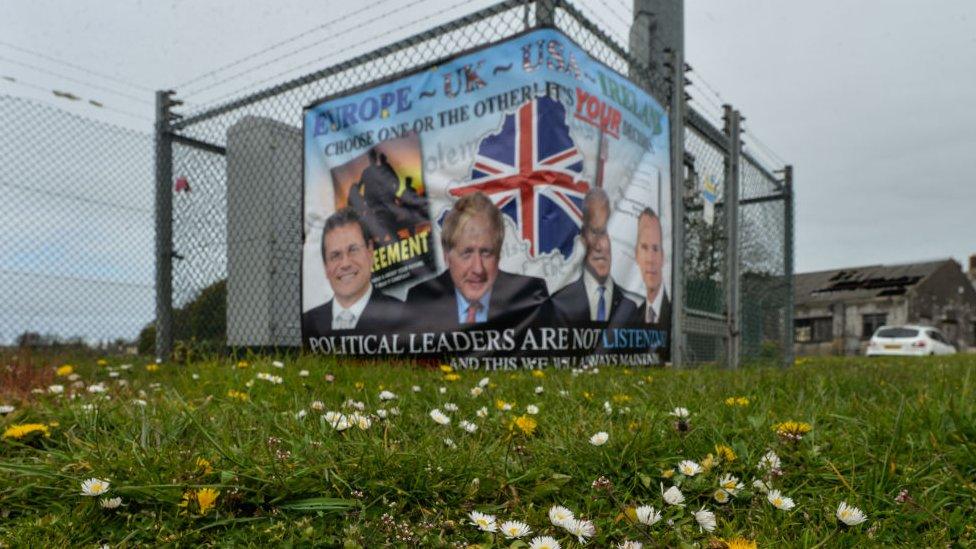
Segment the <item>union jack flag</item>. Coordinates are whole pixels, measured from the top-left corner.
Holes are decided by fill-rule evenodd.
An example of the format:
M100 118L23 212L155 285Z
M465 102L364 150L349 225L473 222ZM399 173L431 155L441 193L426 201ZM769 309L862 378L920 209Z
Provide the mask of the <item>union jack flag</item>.
M590 185L579 179L583 168L583 158L572 139L565 121L565 110L562 104L548 97L538 97L520 106L515 112L506 114L500 131L482 139L472 169L470 180L450 190L451 194L458 197L475 192L484 193L518 226L523 239L529 243L530 257L559 250L565 258L571 255L574 239L582 223L582 200Z

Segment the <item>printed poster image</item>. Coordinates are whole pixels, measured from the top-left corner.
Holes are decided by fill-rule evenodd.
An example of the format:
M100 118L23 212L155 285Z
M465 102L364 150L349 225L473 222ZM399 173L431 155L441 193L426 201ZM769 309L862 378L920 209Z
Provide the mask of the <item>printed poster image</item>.
M304 237L302 278L303 344L308 350L328 354L443 359L460 368L493 369L660 364L668 359L671 322L670 295L672 234L668 117L659 102L622 76L598 62L558 31L543 28L458 56L431 67L309 106L304 115Z

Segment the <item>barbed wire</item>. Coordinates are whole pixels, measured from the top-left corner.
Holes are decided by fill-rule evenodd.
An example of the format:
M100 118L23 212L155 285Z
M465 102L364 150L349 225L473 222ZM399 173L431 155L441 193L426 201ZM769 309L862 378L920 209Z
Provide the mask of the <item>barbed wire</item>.
M69 62L35 51L2 41L0 41L0 46L4 46L14 50L31 55L77 70L82 71L88 74L95 76L142 91L153 92L151 88L137 84L95 71L89 68Z
M352 32L363 31L363 27L351 26L340 32L333 34L326 38L312 43L269 60L250 68L245 71L239 72L202 88L195 90L188 90L182 94L188 97L196 96L204 92L223 84L237 79L252 73L256 70L269 66L294 56L310 49L335 40ZM429 1L431 0L414 0L388 13L388 17L405 10ZM464 0L460 5L467 4L475 0ZM430 16L426 15L421 18L426 19ZM454 9L455 5L447 9ZM277 78L280 74L271 78Z
M281 47L297 41L305 37L335 25L341 20L335 19L286 39L273 44L263 49L243 57L186 81L176 85L177 89L185 87L200 81L207 77L214 75L244 63ZM345 16L345 20L378 7L389 2L391 0L379 0Z
M340 55L358 46L371 43L381 39L385 39L385 36L374 36L364 42L352 44L334 51L329 54L298 65L238 89L216 100L208 102L208 107L218 105L231 98L239 96L247 91L256 89L265 84L272 81L281 79L286 75L315 64L321 63L326 60L334 59ZM400 26L400 29L408 28L418 23L427 21L429 16L423 15L410 22ZM441 13L453 10L457 8L473 2L475 0L462 0L444 9ZM429 0L416 0L410 5L420 3Z
M4 82L51 94L61 99L69 101L84 101L85 104L94 108L101 109L133 118L152 123L152 119L146 116L140 115L112 107L100 101L76 95L73 93L42 86L25 81L19 78L4 75L0 77L0 83Z
M95 84L40 67L36 65L25 63L0 56L0 61L2 61L48 75L58 77L70 82L82 85L90 88L109 93L143 104L152 105L150 101L142 98L136 97L120 91Z

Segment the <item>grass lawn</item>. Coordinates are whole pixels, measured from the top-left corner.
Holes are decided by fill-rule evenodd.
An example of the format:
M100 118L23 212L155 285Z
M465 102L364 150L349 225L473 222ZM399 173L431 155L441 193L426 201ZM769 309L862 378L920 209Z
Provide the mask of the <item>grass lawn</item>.
M616 547L627 539L651 547L723 547L735 537L762 547L968 546L975 544L976 483L976 356L914 359L804 359L792 369L746 368L739 370L604 369L580 372L451 372L398 365L355 365L309 357L267 358L201 361L189 365L151 364L145 359L78 360L57 372L63 361L6 357L0 364L0 404L14 407L0 421L0 543L13 547L179 545L528 547L537 536L551 536L563 547ZM495 516L497 528L510 519L524 522L533 532L517 540L472 525L471 511ZM841 501L864 511L867 520L857 526L842 525L835 514ZM563 506L584 522L554 524L549 515L553 505ZM101 496L82 496L82 482L94 478L109 482ZM682 505L668 504L661 493L675 486L684 498ZM651 526L646 507L651 505L662 517ZM686 421L674 415L677 406L689 410ZM720 492L719 480L736 477Z

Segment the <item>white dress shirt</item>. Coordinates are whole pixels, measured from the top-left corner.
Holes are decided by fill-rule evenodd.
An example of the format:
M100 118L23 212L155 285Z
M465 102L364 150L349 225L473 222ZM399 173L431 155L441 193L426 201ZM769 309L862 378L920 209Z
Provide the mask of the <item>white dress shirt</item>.
M372 292L372 286L371 283L366 293L358 300L347 308L342 306L337 299L333 298L332 313L332 329L335 330L355 328L363 311L368 303ZM344 323L343 318L349 319ZM347 318L351 315L351 319Z

